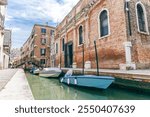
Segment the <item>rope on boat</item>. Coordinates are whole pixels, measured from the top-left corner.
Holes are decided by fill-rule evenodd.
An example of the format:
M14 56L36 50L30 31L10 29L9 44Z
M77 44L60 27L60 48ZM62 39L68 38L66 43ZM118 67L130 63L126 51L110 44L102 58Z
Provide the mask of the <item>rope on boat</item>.
M62 77L60 81L62 82L60 83L62 83L64 79Z
M68 77L67 82L68 86L70 83L70 79Z
M74 82L74 84L77 85L77 79L75 77Z

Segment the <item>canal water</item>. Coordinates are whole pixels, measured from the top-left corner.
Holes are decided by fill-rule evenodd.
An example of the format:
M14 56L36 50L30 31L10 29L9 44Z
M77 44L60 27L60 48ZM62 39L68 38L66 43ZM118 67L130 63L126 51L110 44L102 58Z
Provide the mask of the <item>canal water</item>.
M93 88L75 87L72 86L70 87L64 84L60 83L58 79L50 79L44 78L27 73L26 75L31 89L34 97L37 100L150 100L150 95L146 93L134 91L132 90L122 89L118 87L110 87L106 90L95 89Z

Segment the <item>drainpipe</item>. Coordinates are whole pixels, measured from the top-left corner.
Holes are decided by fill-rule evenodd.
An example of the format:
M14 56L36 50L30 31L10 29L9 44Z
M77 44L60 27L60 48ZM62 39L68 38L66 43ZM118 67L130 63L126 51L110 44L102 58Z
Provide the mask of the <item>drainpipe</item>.
M125 10L127 14L127 19L128 17L127 21L128 19L128 24L129 32L128 32L130 37L131 36L132 36L131 23L130 10L130 5L129 4L130 0L125 0L126 4L125 2Z
M61 50L60 53L60 70L61 68L61 58L62 60L61 55Z

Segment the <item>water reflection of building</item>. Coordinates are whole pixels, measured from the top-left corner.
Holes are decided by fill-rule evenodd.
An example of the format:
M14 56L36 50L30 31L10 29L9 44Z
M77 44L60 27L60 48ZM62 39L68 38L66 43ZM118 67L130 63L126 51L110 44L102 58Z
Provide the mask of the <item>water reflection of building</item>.
M82 56L83 42L84 44L84 51L85 68L96 68L94 45L94 41L96 39L99 58L99 63L101 68L107 68L119 69L117 68L126 69L150 68L150 54L148 54L150 50L150 37L149 33L150 29L150 13L150 4L149 0L139 0L141 1L134 0L130 1L124 0L117 0L119 1L113 0L109 1L105 0L80 0L69 13L60 24L56 27L55 45L56 53L56 67L61 63L61 67L67 67L82 68Z

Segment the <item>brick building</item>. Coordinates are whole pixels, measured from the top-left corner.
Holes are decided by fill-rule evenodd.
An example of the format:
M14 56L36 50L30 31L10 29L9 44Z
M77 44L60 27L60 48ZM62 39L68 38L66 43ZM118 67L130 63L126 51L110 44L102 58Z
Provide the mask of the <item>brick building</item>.
M50 57L50 50L51 40L54 34L55 28L50 26L45 25L41 25L35 24L34 26L31 34L27 41L26 41L21 49L21 60L20 62L22 63L28 61L33 61L31 62L38 61L39 61L41 67L42 66L46 67L50 66L51 62Z
M61 65L63 67L67 67L82 68L83 58L83 43L84 45L84 60L85 68L96 68L96 62L94 44L94 40L96 41L98 53L99 60L99 64L100 68L113 69L129 69L150 68L150 37L149 33L150 29L150 0L80 0L69 13L60 24L56 27L55 45L56 53L56 62L55 60L56 66Z

